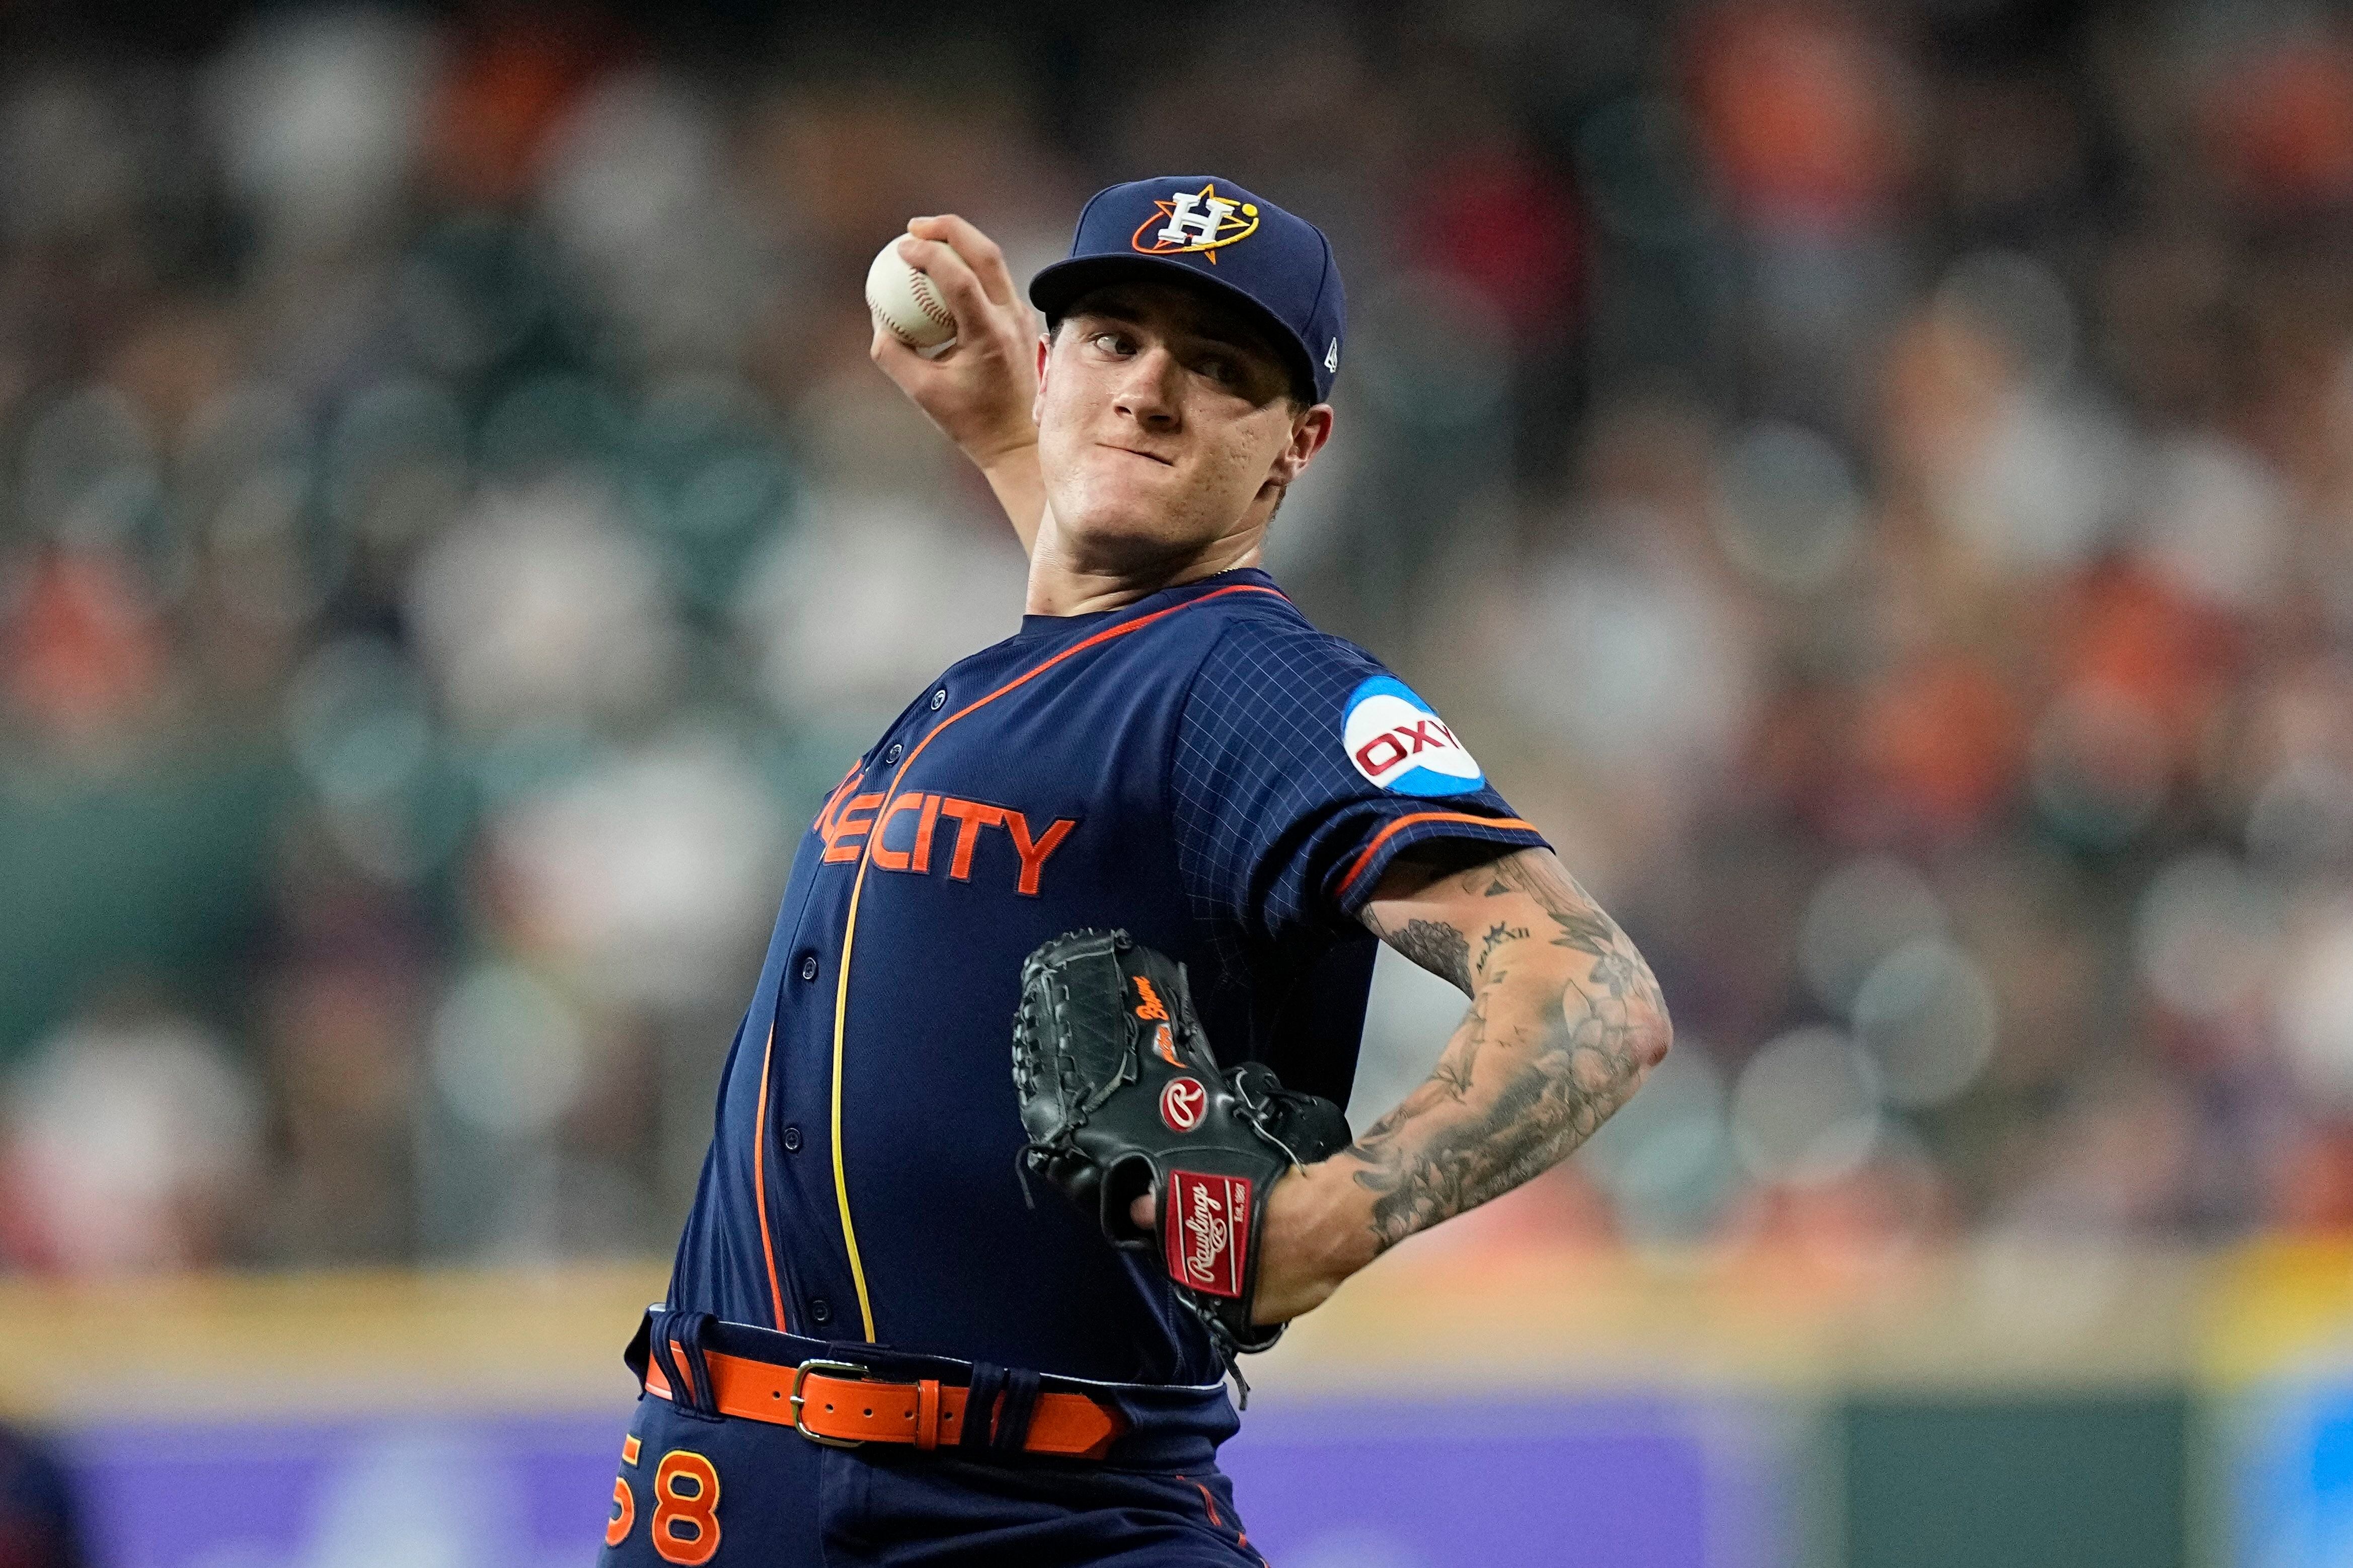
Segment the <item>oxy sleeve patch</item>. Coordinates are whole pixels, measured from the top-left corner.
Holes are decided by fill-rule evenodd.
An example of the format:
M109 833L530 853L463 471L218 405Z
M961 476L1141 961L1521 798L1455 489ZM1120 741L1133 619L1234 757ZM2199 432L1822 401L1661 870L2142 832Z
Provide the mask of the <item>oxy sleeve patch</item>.
M1419 796L1442 796L1474 792L1485 784L1484 772L1429 705L1399 679L1385 675L1366 679L1351 691L1343 708L1342 743L1353 766L1365 779L1388 791Z

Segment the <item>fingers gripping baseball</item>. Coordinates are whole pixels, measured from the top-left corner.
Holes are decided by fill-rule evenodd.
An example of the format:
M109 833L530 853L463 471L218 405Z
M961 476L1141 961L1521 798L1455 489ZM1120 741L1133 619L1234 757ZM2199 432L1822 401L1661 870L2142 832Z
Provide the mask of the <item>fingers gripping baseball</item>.
M969 222L952 216L915 218L894 247L902 261L919 271L955 318L955 339L944 351L928 358L893 334L879 319L870 349L871 358L951 440L984 468L1016 448L1035 445L1036 433L1030 412L1036 391L1037 319L1016 292L1000 249Z
M990 301L997 306L1021 310L1026 320L1027 310L1020 305L1008 264L998 245L968 221L954 214L911 220L910 232L918 238L944 242L965 262Z

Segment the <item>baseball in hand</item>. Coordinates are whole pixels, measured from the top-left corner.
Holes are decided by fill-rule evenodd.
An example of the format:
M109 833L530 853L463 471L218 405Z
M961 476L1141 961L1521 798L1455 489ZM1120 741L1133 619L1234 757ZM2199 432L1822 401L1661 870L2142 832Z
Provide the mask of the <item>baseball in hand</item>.
M909 265L899 254L896 238L883 247L870 268L865 285L866 300L875 320L907 346L931 353L952 343L957 333L955 319L927 274Z

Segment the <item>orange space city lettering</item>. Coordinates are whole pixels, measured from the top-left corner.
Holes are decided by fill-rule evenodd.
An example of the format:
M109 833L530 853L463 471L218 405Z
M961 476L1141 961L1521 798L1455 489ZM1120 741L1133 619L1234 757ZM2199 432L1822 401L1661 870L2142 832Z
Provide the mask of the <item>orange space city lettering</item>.
M1058 818L1034 831L1029 816L1014 807L939 793L904 791L886 800L882 793L849 794L846 783L820 813L812 828L825 841L824 863L855 864L869 848L875 870L916 875L944 874L950 880L970 881L983 833L1004 833L1018 859L1015 891L1036 898L1046 862L1077 826L1076 818Z

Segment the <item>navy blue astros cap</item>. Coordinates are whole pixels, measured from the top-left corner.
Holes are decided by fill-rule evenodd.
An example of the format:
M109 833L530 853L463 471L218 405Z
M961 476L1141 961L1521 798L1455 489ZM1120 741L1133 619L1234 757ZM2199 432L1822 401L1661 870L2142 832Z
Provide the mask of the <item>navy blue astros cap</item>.
M1273 326L1275 338L1314 385L1316 402L1326 401L1339 363L1345 330L1345 298L1332 246L1319 228L1221 177L1193 175L1157 177L1111 186L1093 196L1081 214L1068 258L1039 270L1029 288L1032 303L1057 320L1082 294L1124 278L1179 272L1235 298Z

